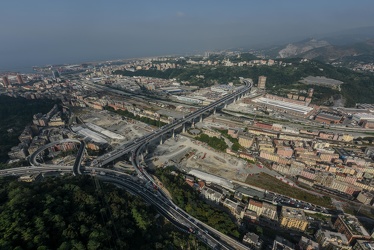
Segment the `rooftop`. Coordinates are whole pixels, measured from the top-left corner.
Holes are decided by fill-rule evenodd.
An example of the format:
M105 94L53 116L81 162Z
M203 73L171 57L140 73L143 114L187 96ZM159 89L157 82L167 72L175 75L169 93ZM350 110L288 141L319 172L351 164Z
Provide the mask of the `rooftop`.
M300 112L298 113L306 114L313 110L313 108L306 106L293 103L289 102L282 101L278 100L271 99L269 98L262 97L254 99L253 98L253 102L267 105L271 105L276 107L288 110L295 112Z
M366 230L361 224L355 216L354 216L346 214L342 215L339 215L339 217L350 231L351 231L353 235L358 235L369 236L368 232Z
M261 208L263 205L263 203L262 202L251 199L249 202L250 205L256 206Z
M337 86L343 84L343 82L338 80L333 79L324 77L322 76L309 76L305 78L300 81L307 84L319 84L326 85Z
M361 249L368 250L374 250L374 242L372 241L358 240L356 244L359 244L361 247Z
M323 239L324 238L329 242L341 244L347 245L348 243L348 241L345 235L337 232L333 232L328 230L324 230L322 229L318 231L317 234L319 234L323 235Z
M290 207L283 206L282 209L282 216L288 218L296 219L301 220L306 220L306 217L304 211L301 209L294 208Z
M342 116L337 114L323 111L322 111L316 116L318 117L331 120L335 120L340 121L340 120L342 117Z

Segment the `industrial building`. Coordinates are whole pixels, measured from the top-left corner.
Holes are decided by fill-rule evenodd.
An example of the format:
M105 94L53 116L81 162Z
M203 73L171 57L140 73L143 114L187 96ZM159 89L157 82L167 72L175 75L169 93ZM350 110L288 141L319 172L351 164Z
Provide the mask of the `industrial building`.
M339 123L342 119L343 118L342 115L329 112L323 111L321 111L315 118L316 121L327 124L335 124Z
M233 190L234 187L232 183L226 179L210 174L194 169L187 173L196 177L206 181L206 183L214 183L218 185L222 186L231 190Z
M357 121L355 122L360 123L364 121L374 122L374 115L370 113L357 113L352 116L352 120Z
M293 115L298 116L306 117L313 109L314 108L310 107L296 103L273 99L265 97L260 97L252 100L252 101L260 106L273 110Z
M184 96L175 96L174 94L173 98L174 96L177 100L189 103L196 104L202 104L203 102L203 101L198 99Z

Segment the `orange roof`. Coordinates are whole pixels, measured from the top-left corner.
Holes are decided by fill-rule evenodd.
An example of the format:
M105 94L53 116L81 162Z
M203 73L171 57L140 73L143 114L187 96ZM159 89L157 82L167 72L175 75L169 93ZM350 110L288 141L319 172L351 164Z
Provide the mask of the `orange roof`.
M250 205L256 206L261 208L263 206L262 202L261 202L251 199L249 202Z

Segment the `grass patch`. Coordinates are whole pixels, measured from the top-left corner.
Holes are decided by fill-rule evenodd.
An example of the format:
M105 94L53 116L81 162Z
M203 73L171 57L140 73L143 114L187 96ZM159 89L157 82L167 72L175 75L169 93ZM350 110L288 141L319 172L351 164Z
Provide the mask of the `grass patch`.
M249 176L247 177L246 182L248 184L274 192L291 197L296 199L301 200L318 205L326 207L332 207L331 198L326 196L321 197L316 195L311 194L303 190L301 190L295 187L292 187L273 177L265 173L260 173L260 174Z

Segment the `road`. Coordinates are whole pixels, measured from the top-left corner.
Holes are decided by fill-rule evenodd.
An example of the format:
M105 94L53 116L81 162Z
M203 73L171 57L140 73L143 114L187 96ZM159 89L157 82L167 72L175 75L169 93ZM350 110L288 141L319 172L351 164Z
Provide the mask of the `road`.
M40 153L49 148L56 145L66 143L77 143L81 144L82 142L78 140L74 139L62 139L64 140L55 141L42 146L39 148L30 156L29 161L32 166L41 166L45 165L48 166L50 165L43 164L38 162L37 159Z
M205 113L215 111L215 109L232 101L235 101L251 90L253 82L245 79L245 85L234 92L225 96L221 99L210 104L182 118L162 127L158 130L127 143L119 146L113 150L99 157L88 167L82 170L80 165L83 155L85 147L85 143L77 140L63 140L59 142L55 142L45 145L37 150L30 158L30 163L35 167L29 167L5 170L0 172L0 176L15 175L21 175L27 173L55 171L57 170L73 172L74 175L83 174L93 174L104 181L118 185L141 197L148 202L154 205L158 210L164 216L180 230L188 233L193 231L198 238L214 249L249 249L239 242L220 232L191 216L173 203L162 191L154 180L144 169L140 162L140 156L147 143L158 138L162 140L162 136L170 132L175 133L175 129L182 127L188 122L194 122L194 119L200 117ZM47 148L63 142L72 142L81 143L76 160L73 167L59 166L49 166L36 161L37 156ZM127 175L119 171L102 168L99 168L131 151L131 162L138 174L139 182L134 181Z
M76 175L80 175L81 173L81 163L83 159L84 154L86 145L86 144L82 139L80 146L80 147L77 154L76 159L74 163L73 170L73 174Z
M92 162L91 166L102 166L107 164L128 153L133 152L139 147L152 141L159 138L168 133L175 133L175 130L184 126L188 122L194 122L194 119L201 117L204 113L209 112L214 112L215 109L232 101L234 101L238 98L249 92L253 85L252 81L245 80L245 86L240 87L237 91L227 95L220 99L206 106L201 108L194 112L182 118L164 126L157 130L151 133L127 143L120 145L111 151L99 157Z
M34 167L30 166L26 167L10 168L8 169L0 170L0 177L11 176L16 176L28 174L33 174L49 172L57 171L62 172L72 172L72 167L68 166L55 166L51 165L53 166Z

